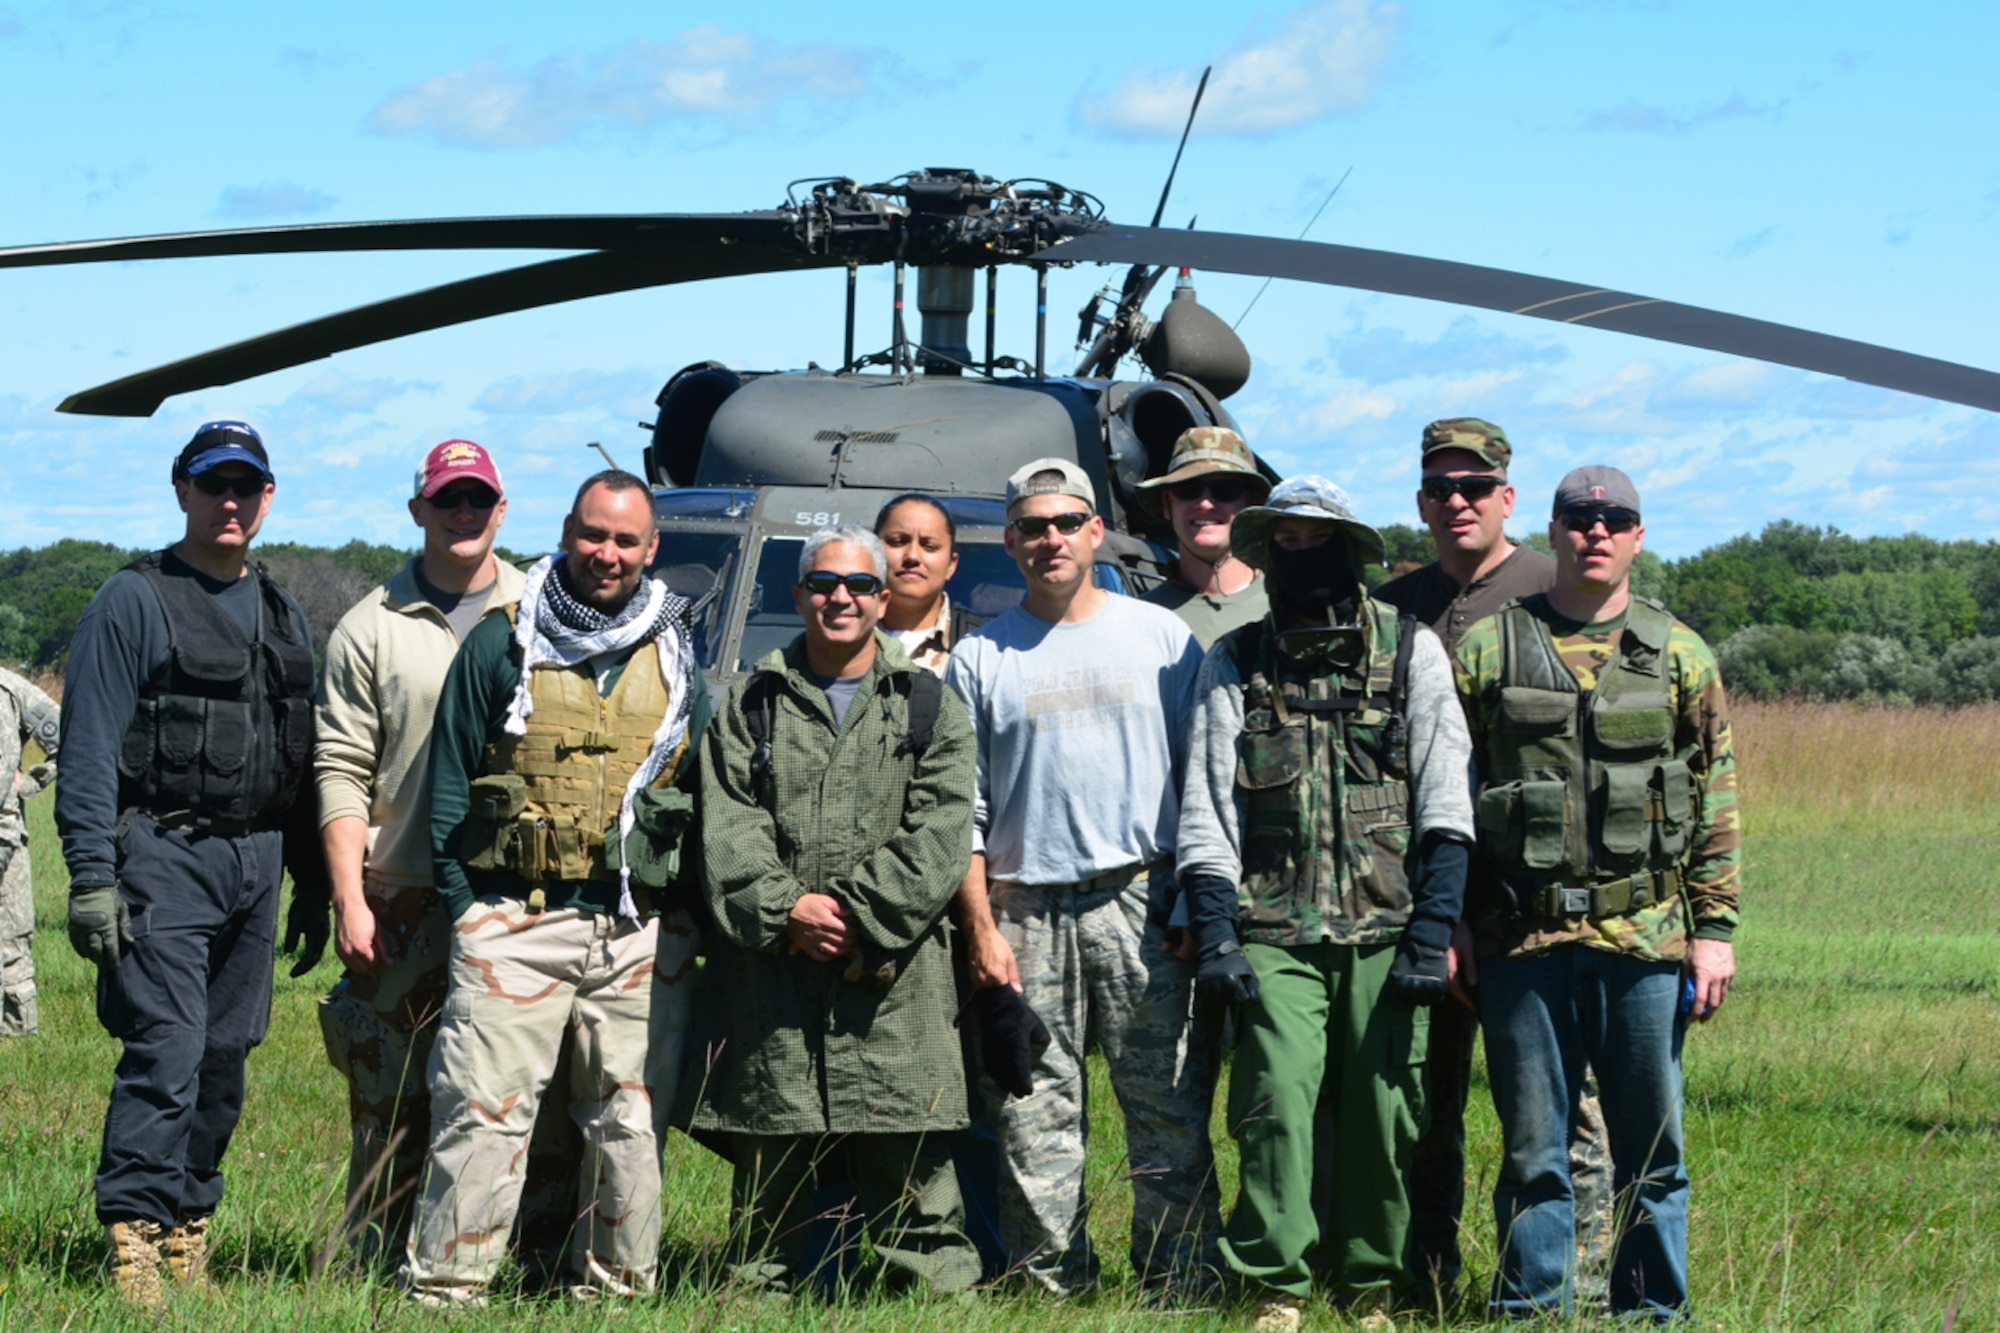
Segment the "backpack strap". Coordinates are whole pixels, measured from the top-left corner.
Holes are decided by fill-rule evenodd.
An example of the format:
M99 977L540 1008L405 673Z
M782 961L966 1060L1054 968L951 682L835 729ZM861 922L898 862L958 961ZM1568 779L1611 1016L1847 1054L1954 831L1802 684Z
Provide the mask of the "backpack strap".
M783 682L782 674L765 670L754 673L745 689L742 701L746 726L755 744L751 762L751 776L753 784L761 788L771 774L773 755L771 739L775 724L776 695Z
M918 670L910 678L908 729L895 752L898 757L909 755L921 758L930 743L941 706L944 686L941 679L927 671Z

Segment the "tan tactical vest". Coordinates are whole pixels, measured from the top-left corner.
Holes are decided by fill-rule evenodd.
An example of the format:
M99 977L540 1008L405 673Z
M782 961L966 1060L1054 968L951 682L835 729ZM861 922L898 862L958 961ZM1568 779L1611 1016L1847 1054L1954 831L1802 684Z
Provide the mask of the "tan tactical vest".
M1516 911L1541 916L1621 916L1678 892L1680 869L1700 807L1689 761L1695 746L1674 747L1676 724L1666 650L1674 616L1657 602L1634 596L1608 663L1587 696L1558 653L1547 625L1517 603L1499 612L1503 663L1498 715L1488 726L1477 807L1480 857L1510 889Z
M478 777L471 783L471 808L465 831L466 865L473 870L508 872L533 883L616 880L618 872L606 863L607 832L614 840L624 789L644 761L672 700L661 676L657 646L649 641L633 652L608 696L600 696L588 665L535 667L528 682L533 706L524 736L505 735L485 748ZM653 786L670 785L683 755L676 754Z
M1305 635L1325 638L1294 657L1278 649L1278 637L1269 621L1237 631L1232 643L1244 683L1244 723L1238 739L1238 783L1248 806L1242 836L1243 938L1256 942L1291 945L1322 940L1363 945L1399 937L1412 901L1405 863L1412 835L1406 725L1397 668L1402 637L1395 609L1369 600L1356 627L1347 630L1295 631L1284 637L1289 650Z

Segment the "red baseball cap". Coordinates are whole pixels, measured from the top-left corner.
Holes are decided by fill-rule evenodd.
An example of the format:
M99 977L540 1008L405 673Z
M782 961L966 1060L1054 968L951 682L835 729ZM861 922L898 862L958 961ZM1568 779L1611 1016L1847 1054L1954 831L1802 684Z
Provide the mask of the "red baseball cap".
M427 499L453 481L469 478L483 482L499 494L505 495L499 471L485 448L469 440L451 439L438 444L430 450L415 476L415 495Z

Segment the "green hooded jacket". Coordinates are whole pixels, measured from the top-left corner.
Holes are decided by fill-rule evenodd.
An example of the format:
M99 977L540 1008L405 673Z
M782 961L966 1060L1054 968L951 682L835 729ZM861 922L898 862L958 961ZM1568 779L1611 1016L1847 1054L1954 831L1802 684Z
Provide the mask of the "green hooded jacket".
M770 1135L948 1131L966 1124L966 1082L954 1017L956 993L944 915L971 856L975 743L967 711L955 692L945 688L929 745L920 757L903 752L912 684L921 674L895 640L878 632L876 659L840 726L805 668L803 637L759 662L758 670L783 674L773 699L769 776L756 778L745 694L754 676L736 684L704 737L700 803L706 900L714 921L677 1120L700 1131ZM836 897L856 917L872 966L886 954L894 959L894 981L885 987L846 979L847 961L820 962L790 951L786 925L792 905L809 891Z

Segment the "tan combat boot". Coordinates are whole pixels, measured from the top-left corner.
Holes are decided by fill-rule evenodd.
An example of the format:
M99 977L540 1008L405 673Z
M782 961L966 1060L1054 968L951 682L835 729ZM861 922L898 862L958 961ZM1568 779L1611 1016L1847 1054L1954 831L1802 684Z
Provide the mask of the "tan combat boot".
M178 1282L189 1285L211 1286L212 1282L207 1275L209 1218L203 1217L184 1221L163 1235L158 1246L161 1260L167 1273Z
M118 1291L128 1304L148 1311L160 1309L164 1303L161 1279L161 1258L159 1244L166 1230L158 1224L145 1219L107 1224L107 1244L110 1254L111 1276Z
M1298 1297L1284 1292L1271 1292L1257 1299L1250 1312L1250 1327L1253 1333L1293 1333L1300 1328L1303 1317L1303 1301Z

